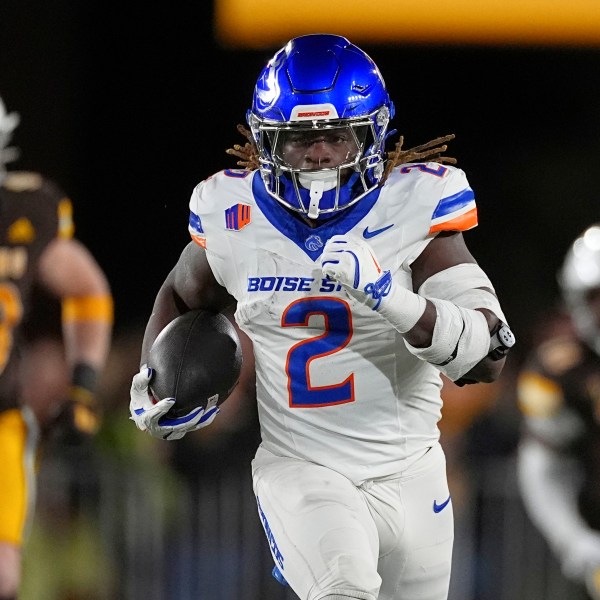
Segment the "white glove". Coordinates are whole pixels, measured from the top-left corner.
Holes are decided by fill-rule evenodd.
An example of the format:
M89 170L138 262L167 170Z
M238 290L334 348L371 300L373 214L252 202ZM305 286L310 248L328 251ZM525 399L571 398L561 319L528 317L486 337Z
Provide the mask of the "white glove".
M565 557L562 564L564 574L568 577L583 583L587 586L589 595L595 600L600 600L600 559L600 533L594 531L590 531L586 533L578 535L576 540L570 545L565 553Z
M175 440L182 438L189 432L200 429L210 424L219 412L219 408L216 406L217 396L211 399L205 408L199 408L182 417L171 418L165 416L175 403L175 398L166 398L156 402L149 390L149 384L154 374L153 370L143 365L140 370L133 378L130 393L130 417L141 431L146 431L152 436L160 439Z
M323 275L340 283L349 294L359 302L368 306L374 310L378 310L385 297L389 295L393 284L390 272L382 270L370 246L360 238L343 235L336 235L329 239L325 245L321 258L321 264Z

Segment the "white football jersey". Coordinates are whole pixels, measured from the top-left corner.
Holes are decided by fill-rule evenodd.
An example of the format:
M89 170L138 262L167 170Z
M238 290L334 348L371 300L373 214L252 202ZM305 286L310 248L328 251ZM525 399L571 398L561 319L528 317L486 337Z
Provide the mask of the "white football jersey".
M378 313L350 299L338 284L323 278L319 259L326 241L334 235L347 234L368 240L383 269L390 270L396 283L412 289L410 265L439 230L466 230L478 224L474 195L462 170L434 163L408 164L395 169L384 185L333 219L313 228L292 215L267 193L258 171L225 170L197 185L190 200L190 234L206 251L208 261L218 282L237 300L236 321L252 340L255 354L258 406L263 446L276 455L299 458L330 467L360 485L364 480L401 473L410 461L439 439L437 423L441 416L440 375L436 368L412 355L405 347L402 336Z

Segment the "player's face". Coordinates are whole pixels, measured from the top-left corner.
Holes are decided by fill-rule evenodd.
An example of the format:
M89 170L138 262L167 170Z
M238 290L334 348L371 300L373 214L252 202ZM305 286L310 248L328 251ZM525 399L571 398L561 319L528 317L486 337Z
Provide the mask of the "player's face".
M355 160L359 150L355 137L349 127L345 127L327 130L285 131L280 133L280 139L278 143L278 153L283 164L295 169L313 169L332 168Z

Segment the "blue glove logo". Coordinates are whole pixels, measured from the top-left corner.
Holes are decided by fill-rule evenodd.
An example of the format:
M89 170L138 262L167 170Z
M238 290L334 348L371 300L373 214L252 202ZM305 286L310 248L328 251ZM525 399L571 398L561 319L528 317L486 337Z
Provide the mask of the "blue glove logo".
M374 283L369 283L364 287L364 292L375 300L377 301L374 307L373 305L373 310L377 310L379 307L384 297L390 293L392 285L392 277L390 271L386 270Z

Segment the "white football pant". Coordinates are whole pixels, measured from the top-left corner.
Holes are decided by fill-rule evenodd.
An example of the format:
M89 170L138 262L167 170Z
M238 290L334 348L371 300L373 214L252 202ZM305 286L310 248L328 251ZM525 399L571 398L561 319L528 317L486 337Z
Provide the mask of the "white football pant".
M398 476L367 481L358 487L341 474L326 467L294 458L279 457L260 447L252 464L254 490L257 500L259 513L276 565L301 600L320 600L332 597L371 600L446 600L449 586L453 537L453 515L447 482L445 456L440 445L436 444Z

